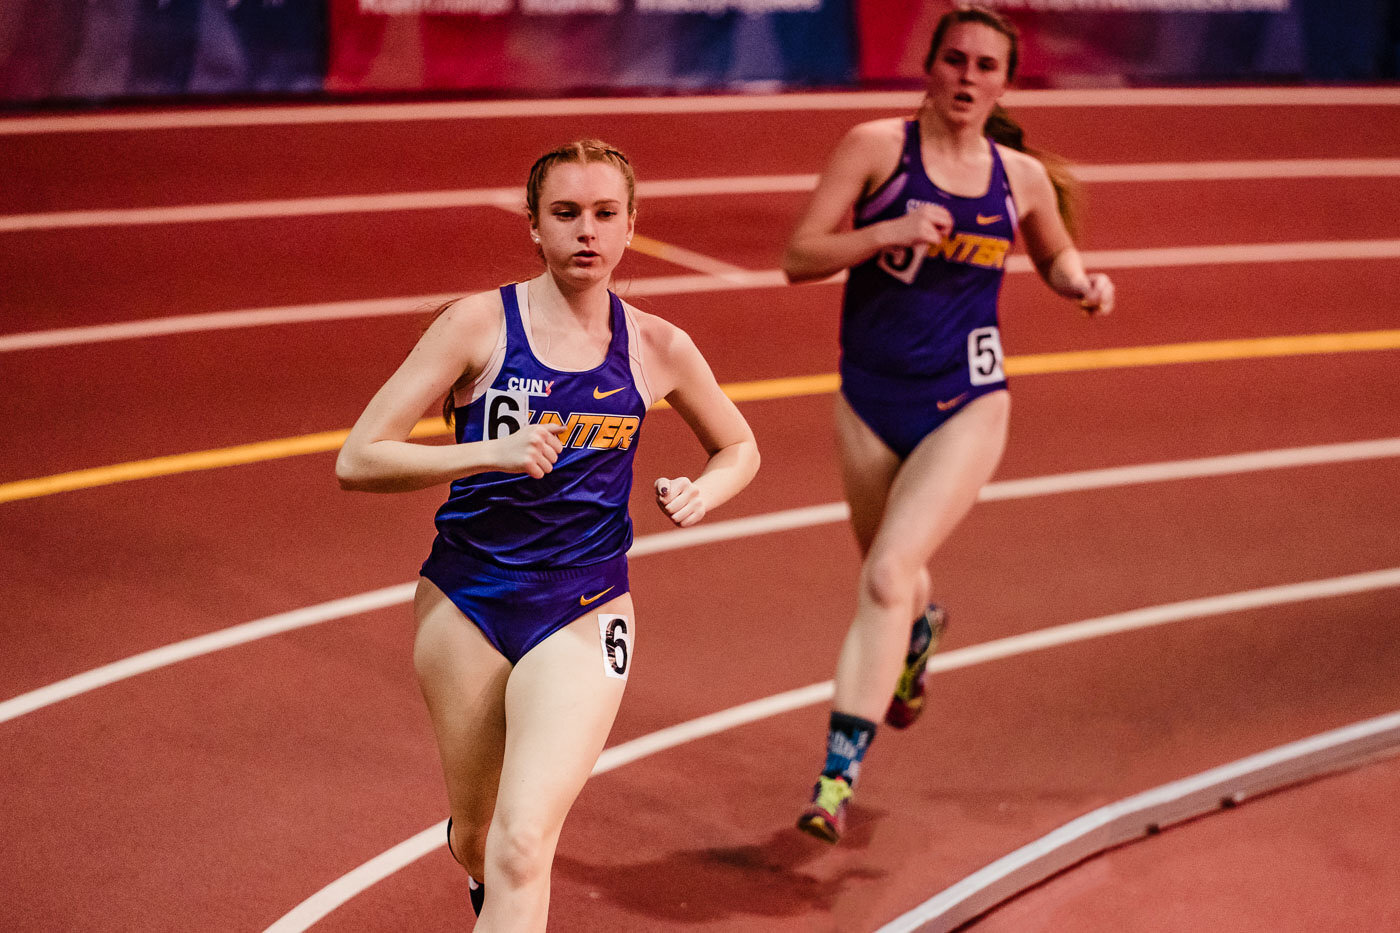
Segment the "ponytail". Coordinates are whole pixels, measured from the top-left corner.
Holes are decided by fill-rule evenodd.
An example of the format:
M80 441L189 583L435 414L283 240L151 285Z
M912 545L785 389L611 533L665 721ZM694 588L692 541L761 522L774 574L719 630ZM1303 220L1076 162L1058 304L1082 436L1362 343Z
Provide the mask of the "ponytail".
M995 142L1034 157L1044 165L1055 192L1058 211L1071 237L1077 239L1079 232L1079 221L1083 203L1082 187L1069 170L1069 163L1060 156L1032 148L1025 143L1025 131L1008 111L998 105L989 116L985 126L985 134Z

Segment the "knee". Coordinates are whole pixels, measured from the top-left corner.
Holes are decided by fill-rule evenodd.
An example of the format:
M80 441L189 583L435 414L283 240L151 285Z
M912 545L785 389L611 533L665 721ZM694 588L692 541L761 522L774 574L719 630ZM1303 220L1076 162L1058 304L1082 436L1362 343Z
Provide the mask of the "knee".
M502 882L513 888L520 888L548 876L552 859L553 843L551 835L529 822L512 825L498 825L493 828L492 833L490 877L493 881Z
M861 584L863 596L878 608L906 612L913 603L922 581L926 581L927 577L922 565L894 554L872 554L862 567Z

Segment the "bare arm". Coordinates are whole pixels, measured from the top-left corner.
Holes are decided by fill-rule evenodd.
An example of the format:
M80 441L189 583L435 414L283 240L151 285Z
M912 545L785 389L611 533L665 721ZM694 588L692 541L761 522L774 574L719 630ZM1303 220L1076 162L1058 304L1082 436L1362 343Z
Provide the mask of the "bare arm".
M751 481L759 466L760 457L752 431L735 404L724 393L698 349L683 331L654 318L651 327L657 351L657 384L668 388L665 398L690 427L709 456L704 468L693 481L685 477L655 481L657 503L676 525L686 527L698 523L710 511L728 501Z
M1021 228L1027 251L1040 277L1057 294L1078 301L1082 309L1090 314L1109 314L1115 299L1113 282L1103 273L1088 273L1058 211L1054 188L1043 165L1031 156L1013 152L1007 156L1007 164L1011 172L1015 197L1021 216Z
M782 269L790 282L821 279L862 262L888 248L926 242L937 244L951 231L952 219L942 208L925 207L900 217L855 229L842 229L858 200L897 163L903 122L886 120L862 124L847 132L836 146L787 245L782 261Z
M431 325L403 363L375 395L353 427L336 460L336 475L343 489L373 492L400 492L420 489L472 474L491 471L526 472L538 478L551 470L560 448L556 430L532 425L505 438L472 443L442 445L411 442L409 433L425 411L448 392L464 373L479 372L489 357L498 332L501 309L493 292L461 299Z

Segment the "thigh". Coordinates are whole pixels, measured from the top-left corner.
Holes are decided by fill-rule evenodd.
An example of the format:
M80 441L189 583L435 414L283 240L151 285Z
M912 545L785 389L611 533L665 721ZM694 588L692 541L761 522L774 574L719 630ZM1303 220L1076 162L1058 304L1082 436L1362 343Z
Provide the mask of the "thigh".
M485 826L494 807L497 785L504 753L506 724L505 699L511 666L468 618L431 582L420 578L415 599L417 627L414 649L414 664L436 737L453 814Z
M621 662L622 674L630 673L636 626L631 597L628 593L593 610L541 641L517 662L506 689L507 737L493 825L526 823L547 836L556 835L573 802L594 768L619 708L626 681L617 668ZM625 629L614 625L610 631L600 627L600 618L625 617Z
M923 440L904 461L891 484L882 520L871 544L872 555L898 555L922 567L975 503L978 493L993 474L1004 451L1009 413L1009 394L1002 390L977 398Z
M862 555L868 552L884 514L891 485L900 466L899 458L855 412L845 398L837 392L835 417L844 493L850 507L852 528Z

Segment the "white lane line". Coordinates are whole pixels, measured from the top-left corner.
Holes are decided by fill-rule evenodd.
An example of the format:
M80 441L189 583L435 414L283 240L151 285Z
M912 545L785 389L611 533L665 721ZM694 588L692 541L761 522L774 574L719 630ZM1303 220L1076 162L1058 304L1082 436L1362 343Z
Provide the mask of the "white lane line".
M1240 592L1140 609L1001 639L934 656L928 670L942 672L1124 632L1257 608L1360 593L1400 586L1400 567L1381 571ZM664 750L746 724L829 699L833 693L833 683L828 681L745 704L650 734L605 750L592 774L597 775ZM301 933L362 891L444 845L445 819L369 860L306 899L266 929L266 933Z
M295 305L213 312L0 335L0 353L186 333L425 312L435 305L468 293L462 292ZM1321 241L1084 251L1085 262L1098 269L1174 268L1206 265L1386 259L1400 257L1400 239ZM623 298L786 287L790 284L780 269L730 272L722 276L703 274L664 276L619 281L616 290ZM1021 274L1034 271L1027 257L1018 253L1007 260L1006 273ZM839 284L845 280L844 273L807 285Z
M1079 181L1089 183L1204 181L1209 180L1268 180L1310 178L1382 178L1400 175L1400 158L1365 158L1361 159L1294 159L1070 165L1070 170Z
M89 115L0 118L0 136L60 133L113 132L170 129L483 119L510 119L583 115L633 115L844 110L902 110L916 107L922 95L917 90L697 96L484 101L387 104L313 104ZM1052 107L1400 106L1400 88L1383 87L1355 88L1217 88L1010 90L1002 100L1010 108Z
M1310 261L1327 261L1395 258L1400 255L1400 239L1377 239L1373 240L1321 241L1130 249L1086 251L1084 255L1087 262L1098 268L1120 269ZM1012 258L1025 260L1024 256L1019 255Z
M877 933L948 933L1011 897L1093 855L1177 823L1238 803L1249 797L1341 769L1400 742L1400 716L1399 712L1377 717L1291 743L1159 787L1092 811L972 874L912 910L877 929Z
M416 583L405 583L279 614L167 645L116 661L17 696L0 703L0 724L45 707L119 681L190 659L289 631L411 601Z
M516 213L523 211L524 193L521 188L499 187L310 197L147 207L62 211L0 215L0 233L97 227L216 222L401 211L454 209L490 206ZM1311 159L1071 165L1070 169L1080 182L1097 183L1388 177L1400 176L1400 159ZM638 182L639 199L795 193L812 190L818 178L812 174L676 179Z
M979 494L979 501L993 501L1139 484L1230 475L1285 468L1400 457L1400 437L1373 440L1279 449L1186 460L1072 472L1018 480L1006 480L990 483Z
M511 188L487 188L360 195L329 196L181 205L158 207L61 211L25 214L0 215L0 233L110 226L125 226L192 223L401 211L505 205L512 207L522 199L518 190Z
M0 723L121 680L202 655L296 629L410 601L415 583L407 583L280 614L157 648L99 667L0 702ZM1254 452L1242 454L1073 472L989 483L979 492L979 501L1000 501L1148 483L1221 476L1275 469L1400 457L1400 437ZM842 501L711 523L637 538L629 554L633 558L700 545L845 521L850 512Z

